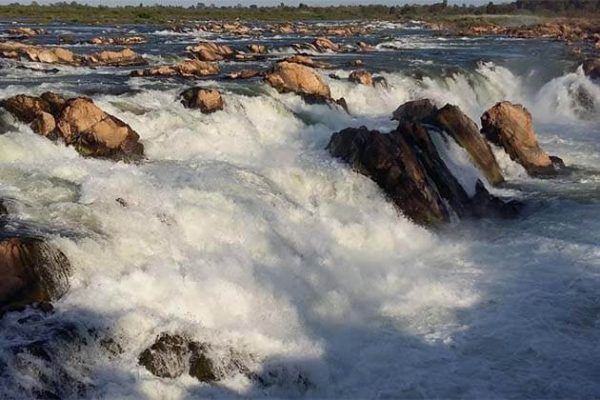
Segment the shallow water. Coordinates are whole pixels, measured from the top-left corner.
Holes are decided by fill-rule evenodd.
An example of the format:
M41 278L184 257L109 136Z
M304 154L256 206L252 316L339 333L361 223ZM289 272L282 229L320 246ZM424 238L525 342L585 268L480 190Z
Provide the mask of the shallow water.
M4 398L18 397L45 384L33 364L25 375L12 361L8 348L46 336L51 324L72 323L81 331L108 332L122 346L123 354L114 358L95 343L67 353L61 363L89 386L84 397L182 399L215 396L433 398L587 398L600 396L600 140L600 86L584 76L560 42L498 38L447 38L415 26L381 25L381 31L360 39L377 46L378 51L362 55L326 55L323 60L341 65L355 58L363 59L368 69L386 78L389 86L365 87L327 78L335 97L346 97L350 113L320 105L305 105L298 96L279 94L258 81L230 83L207 79L200 84L220 87L225 94L226 110L208 115L184 108L177 100L178 92L198 82L128 78L128 70L59 67L53 74L14 69L9 62L0 72L0 97L51 90L69 95L88 94L106 111L129 123L140 135L149 161L136 166L82 158L73 149L52 143L4 115L0 140L0 193L12 214L4 231L28 231L47 236L69 257L75 269L70 292L56 304L56 313L33 325L18 323L19 314L8 314L0 323L0 392ZM532 112L541 145L575 169L571 174L552 179L531 179L499 149L495 150L508 180L498 193L523 200L527 206L519 219L457 222L439 232L427 231L398 214L374 183L331 158L324 149L332 133L349 125L392 130L390 115L399 104L422 97L455 104L475 120L498 100L522 103ZM238 373L211 387L186 376L175 380L157 379L137 364L137 355L163 331L184 332L201 341L232 347L250 355L247 361L254 372L272 371L273 385L261 386ZM181 58L184 48L207 34L172 34L153 27L91 28L57 24L39 41L50 44L60 32L84 38L101 34L144 33L150 42L135 49L157 63ZM291 53L290 44L308 39L280 36L259 39L276 50L273 58ZM223 42L241 47L251 41L222 37ZM97 51L96 46L76 45L75 52ZM62 397L78 397L71 387L63 387ZM330 71L346 77L350 70ZM225 72L238 67L226 63Z

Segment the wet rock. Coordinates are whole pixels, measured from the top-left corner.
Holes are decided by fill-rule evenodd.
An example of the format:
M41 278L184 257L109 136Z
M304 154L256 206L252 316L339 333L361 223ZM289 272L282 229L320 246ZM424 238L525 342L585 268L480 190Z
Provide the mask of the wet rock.
M521 105L516 105L506 101L497 104L485 112L481 118L482 124L482 132L489 141L503 148L513 160L521 164L530 175L551 174L557 172L550 157L539 145L533 127L531 114Z
M308 56L302 55L295 55L290 57L289 57L284 60L285 62L294 63L310 67L310 68L329 69L335 68L332 64L313 60L315 59Z
M592 79L600 79L600 58L596 58L592 59L587 59L584 61L582 66L584 73Z
M102 36L98 37L95 37L87 41L87 43L95 45L118 45L129 46L134 45L143 44L147 42L146 38L142 36L129 36L111 37Z
M163 333L152 345L141 353L139 357L139 364L143 366L154 375L163 378L176 378L184 374L188 368L187 365L190 351L189 347L190 343L188 339L182 336Z
M376 49L375 47L364 42L357 42L356 46L360 52L368 52L375 51Z
M500 167L489 145L479 131L477 124L468 117L456 106L448 104L438 111L433 118L437 126L452 137L458 144L466 150L473 162L484 175L489 182L494 185L501 184L504 180Z
M147 61L140 55L128 48L118 51L105 51L85 57L84 63L91 66L135 66L146 65Z
M189 347L191 355L189 361L189 375L197 379L201 382L213 382L218 380L218 372L214 362L208 357L207 352L208 349L207 345L195 342L191 342Z
M188 47L187 50L191 53L198 59L202 61L206 61L211 62L220 61L226 59L234 58L235 54L234 50L230 47L225 45L220 45L213 42L202 42L192 47Z
M13 36L22 37L33 37L39 35L45 34L45 30L41 29L37 29L29 27L17 27L15 28L7 29L5 32L9 35Z
M442 160L427 128L419 122L402 121L397 129L387 134L365 128L348 128L333 135L327 148L332 156L342 159L358 172L369 177L377 183L403 214L416 223L429 226L448 222L453 214L467 218L489 216L512 216L516 210L515 204L506 203L490 195L480 181L475 182L475 193L468 193Z
M247 46L249 51L252 53L257 54L264 54L268 53L268 50L266 46L265 45L257 44L251 44Z
M60 114L57 118L57 130L66 144L75 146L81 154L88 156L130 161L139 160L143 157L143 147L139 140L139 135L128 125L119 119L106 113L96 106L91 99L82 97L70 99L66 102Z
M399 106L393 113L393 119L398 121L415 122L424 121L430 119L432 115L436 113L438 109L429 99L420 99L418 100L410 101Z
M186 108L196 108L200 109L202 113L209 114L223 109L224 103L221 93L215 89L208 89L199 87L195 87L186 90L181 93L182 103Z
M219 66L215 63L211 63L198 60L186 60L174 65L161 66L138 71L133 71L130 75L135 77L170 76L178 76L187 78L192 77L200 77L214 75L218 74L220 70Z
M349 79L352 82L360 84L369 86L373 86L374 83L372 75L368 72L364 70L357 70L359 71L354 71L350 74Z
M335 52L339 52L341 47L329 39L325 37L319 37L314 40L312 44L314 45L319 52L324 52L328 51Z
M62 252L51 245L39 239L15 238L0 241L0 314L10 310L19 309L30 304L54 301L60 299L67 291L69 287L69 278L71 271L71 266L67 258Z
M349 62L349 65L352 66L356 67L360 67L364 65L364 62L362 60L358 59L357 59Z
M273 87L281 93L287 93L292 92L304 96L310 96L328 99L331 97L331 92L329 87L314 70L305 66L298 64L284 61L276 64L272 70L266 75L265 80Z
M250 79L258 77L263 76L263 72L257 70L249 69L243 69L243 70L232 72L226 75L226 78L230 80L241 80Z
M0 44L0 57L15 59L23 58L29 61L53 64L71 65L75 66L80 64L80 59L72 51L58 47L45 47L13 42L4 42Z

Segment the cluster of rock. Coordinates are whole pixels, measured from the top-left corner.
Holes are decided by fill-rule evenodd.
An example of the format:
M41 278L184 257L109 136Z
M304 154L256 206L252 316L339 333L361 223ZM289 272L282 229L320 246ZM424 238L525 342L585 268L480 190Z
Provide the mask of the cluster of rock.
M97 45L109 45L130 46L134 45L143 44L147 42L146 38L142 36L137 35L135 36L129 36L111 37L101 36L92 38L87 41L88 44Z
M59 47L49 47L30 45L17 42L2 42L0 45L0 58L5 58L18 60L23 59L34 62L74 66L127 66L144 65L148 63L144 58L130 49L126 48L120 51L105 51L89 55L78 55L67 49Z
M263 58L263 56L267 51L265 46L254 44L249 46L250 53L244 51L234 50L230 46L218 44L213 42L201 42L196 45L188 47L187 51L197 59L204 61L211 62L227 60L237 61L241 62L246 61L252 61Z
M549 156L540 148L531 124L531 115L521 106L505 102L499 103L486 112L482 118L483 127L480 133L475 122L471 120L457 107L448 105L439 110L430 100L419 100L403 104L394 114L394 118L399 121L399 126L393 131L386 134L365 128L349 128L333 134L327 148L332 155L350 164L354 170L373 179L402 212L406 216L417 223L429 226L447 222L455 215L462 218L492 216L508 217L516 214L519 205L514 202L506 202L490 194L482 181L475 182L473 191L469 194L445 163L432 135L438 135L446 141L452 140L462 147L490 184L497 185L504 180L501 170L486 138L503 149L532 175L555 173L564 166L559 158Z
M115 160L136 161L143 158L143 146L139 141L139 135L128 125L119 119L102 111L90 98L80 97L67 99L51 92L47 92L38 97L25 95L18 95L2 100L0 106L12 114L15 118L24 123L29 124L33 131L52 140L60 140L66 144L72 146L82 155L92 157L107 158Z
M138 71L131 72L131 76L136 77L147 77L160 76L164 77L177 76L189 78L192 77L201 77L213 75L217 75L220 71L220 68L218 64L209 62L202 61L195 59L187 59L173 65L166 65L154 67Z
M46 32L45 30L40 28L24 27L17 27L11 28L6 30L5 33L13 37L24 38L28 38L36 36L45 34Z

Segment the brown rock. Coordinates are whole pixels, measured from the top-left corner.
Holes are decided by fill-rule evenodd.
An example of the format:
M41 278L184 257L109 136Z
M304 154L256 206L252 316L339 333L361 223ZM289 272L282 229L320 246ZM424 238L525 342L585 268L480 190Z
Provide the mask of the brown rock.
M327 38L323 37L319 37L313 41L313 45L321 52L331 51L334 52L338 52L340 49L339 45L335 44L334 42Z
M230 58L232 58L235 56L235 52L228 46L224 45L220 45L212 42L202 42L192 47L188 47L188 51L193 54L196 58L202 61L206 61L210 62L219 61Z
M322 98L331 98L331 93L329 87L314 70L305 66L299 64L287 62L282 62L275 65L272 71L268 73L265 79L269 84L281 93L293 92L305 96L305 95L314 96Z
M219 73L220 69L216 63L211 63L198 60L184 60L178 64L169 66L162 66L146 69L142 71L135 71L130 74L133 76L174 76L191 77L215 75Z
M16 27L18 28L13 28L6 30L6 33L10 35L16 36L27 37L31 37L46 33L43 29L36 29L29 27Z
M247 46L249 50L251 53L260 54L266 54L268 51L266 46L265 45L257 44L251 44Z
M354 71L350 74L349 79L352 82L369 86L373 86L374 83L372 75L368 72L364 70L357 70L359 71Z
M157 377L166 378L176 378L184 374L187 368L187 359L189 356L189 340L182 336L163 333L158 338L155 343L141 353L138 360L140 365L144 366L147 370Z
M140 55L128 48L118 51L105 51L85 57L85 63L94 66L133 66L146 65L147 61Z
M448 104L437 112L433 118L437 126L452 137L462 147L466 150L473 162L485 176L491 184L496 185L504 181L503 175L495 157L489 145L480 133L476 123L468 117L456 106Z
M284 60L285 62L294 63L306 66L313 68L328 69L335 68L332 64L316 61L312 58L308 56L304 55L296 55L289 57Z
M232 80L238 80L249 79L261 76L264 74L260 71L251 69L243 69L243 70L232 72L226 75L226 78Z
M58 47L45 47L13 42L4 42L0 44L0 56L6 58L17 59L21 57L29 61L53 64L75 65L79 65L80 59L71 51Z
M530 175L546 174L556 172L553 163L549 155L541 149L538 142L533 127L531 114L521 105L515 105L506 101L497 104L483 114L481 118L482 124L482 132L489 141L503 148L510 156L514 160L520 163L527 171Z
M398 107L398 108L393 114L393 119L398 121L415 122L420 122L428 119L438 111L437 107L428 99L420 99L418 100L410 101Z
M586 75L593 79L599 79L600 77L600 58L596 58L592 59L586 59L583 63L582 67L585 74Z
M91 99L81 97L71 99L66 102L60 114L57 118L57 130L66 144L75 146L80 153L87 156L99 157L120 160L140 160L143 156L143 147L139 142L139 136L131 127L119 119L106 113L96 106Z
M209 114L223 109L224 103L221 93L215 89L207 89L198 87L188 89L181 93L182 101L181 101L184 106L188 108L199 108L202 113Z
M102 37L95 37L87 41L89 44L98 45L120 45L127 46L141 44L146 43L146 39L142 36L133 36L111 37L106 37L100 36Z
M71 270L70 263L64 254L57 249L41 240L35 239L22 239L14 238L0 241L0 313L19 308L36 303L47 302L57 300L65 294L69 287L69 277Z

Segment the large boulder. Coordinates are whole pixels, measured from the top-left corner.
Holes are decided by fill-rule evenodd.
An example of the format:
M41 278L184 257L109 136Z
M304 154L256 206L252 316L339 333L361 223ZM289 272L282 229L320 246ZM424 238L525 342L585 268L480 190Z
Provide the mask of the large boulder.
M551 174L555 173L557 169L556 160L559 164L558 158L552 158L540 147L533 127L531 114L521 105L516 105L506 101L497 104L485 112L481 118L482 124L482 132L489 141L503 148L513 160L521 164L530 175Z
M181 93L182 101L181 101L184 106L188 108L195 108L200 109L201 112L207 114L222 110L224 106L224 102L221 93L216 89L208 89L199 87L195 87L186 90Z
M68 145L73 145L82 155L128 161L140 160L143 156L143 147L139 140L138 134L122 121L98 108L91 99L82 97L66 100L61 96L47 91L39 97L19 95L0 101L0 106L4 108L16 118L22 122L29 124L33 131L54 140L61 139Z
M282 93L286 93L291 92L296 93L304 97L306 96L327 99L331 98L331 92L329 87L314 70L308 67L298 64L284 61L276 64L272 70L266 75L265 80L278 91Z
M84 62L89 65L94 66L138 66L147 64L147 61L140 55L128 48L126 48L120 51L104 51L85 57Z
M178 334L162 333L157 337L156 341L141 353L138 359L140 365L144 367L153 375L163 378L178 378L186 373L201 382L212 383L233 375L241 373L249 375L249 371L245 364L245 358L250 358L231 349L221 349L222 358L218 360L213 358L211 345L193 340L185 335Z
M319 37L314 40L312 44L316 47L318 51L323 52L329 51L333 52L337 52L340 51L340 46L335 43L329 39L325 37Z
M430 99L420 99L402 104L393 114L393 119L406 122L419 122L432 125L452 137L454 141L464 148L473 162L491 184L496 185L502 183L504 179L498 163L489 145L479 131L477 124L461 111L459 107L448 104L440 110Z
M434 120L437 126L448 134L461 146L466 150L473 162L484 175L489 182L494 185L501 184L504 180L501 169L489 145L479 131L477 124L461 111L459 107L448 104L435 113Z
M188 59L174 65L169 65L150 68L140 71L133 71L130 76L139 77L167 76L178 76L187 78L194 77L200 77L214 75L218 74L220 70L218 64L196 60L190 60Z
M512 216L516 210L514 204L507 204L488 193L481 181L475 182L473 193L469 193L452 173L441 157L426 126L418 122L409 122L403 121L396 130L386 134L364 128L348 128L333 135L327 148L332 155L345 161L356 171L369 177L378 184L385 193L408 218L419 224L430 226L448 222L453 214L467 218L489 216Z
M59 250L47 243L38 239L13 238L0 241L0 314L12 310L19 309L30 304L48 302L57 300L65 294L69 287L69 278L71 271L71 266L65 255Z
M82 97L70 99L66 102L57 120L57 130L66 144L75 146L79 152L87 156L127 160L140 160L143 156L143 147L139 142L139 136L129 125L117 118L102 111L91 99Z
M80 57L79 57L69 50L58 47L46 47L30 45L14 42L4 42L0 44L0 57L5 58L18 59L22 58L28 61L52 64L59 64L76 66L80 64Z
M196 58L202 61L206 61L210 62L219 61L235 57L235 52L231 47L224 45L220 45L213 42L202 42L194 46L188 47L188 51L193 54Z

